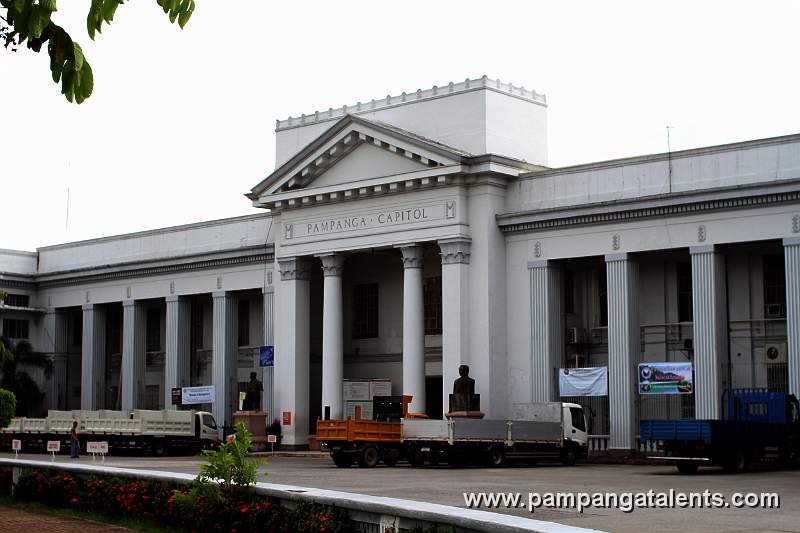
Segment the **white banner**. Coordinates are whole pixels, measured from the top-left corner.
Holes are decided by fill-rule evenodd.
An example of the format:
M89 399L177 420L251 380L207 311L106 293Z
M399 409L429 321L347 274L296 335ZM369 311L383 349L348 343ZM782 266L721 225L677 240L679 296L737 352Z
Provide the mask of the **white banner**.
M215 385L209 386L182 387L182 405L209 403L213 403L215 399Z
M591 368L582 368L560 369L559 374L559 387L561 396L604 396L608 394L608 390L607 367L595 367Z

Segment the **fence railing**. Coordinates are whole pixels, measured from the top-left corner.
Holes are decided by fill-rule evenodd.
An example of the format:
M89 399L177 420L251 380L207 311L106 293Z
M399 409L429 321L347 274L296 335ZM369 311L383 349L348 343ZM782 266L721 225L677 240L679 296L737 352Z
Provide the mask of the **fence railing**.
M355 530L360 533L372 533L401 532L416 528L442 528L461 533L482 532L521 533L525 532L556 533L603 533L596 530L576 527L505 514L447 506L439 504L394 498L373 496L323 489L266 483L258 483L252 488L256 493L276 499L282 505L291 507L301 502L310 501L335 506L346 510ZM95 465L11 459L0 458L0 469L11 469L15 481L25 469L34 469L66 471L79 476L105 475L186 484L194 479L195 475L180 473L112 467Z

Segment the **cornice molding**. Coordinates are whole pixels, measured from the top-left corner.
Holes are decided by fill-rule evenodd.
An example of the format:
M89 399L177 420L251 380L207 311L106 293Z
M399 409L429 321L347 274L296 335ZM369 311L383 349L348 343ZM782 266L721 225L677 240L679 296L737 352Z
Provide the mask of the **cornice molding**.
M734 209L743 209L800 202L800 191L789 191L784 192L743 197L717 199L670 205L628 209L607 212L551 218L543 220L505 224L500 223L500 229L504 235L536 231L547 231L579 226L598 224L604 224L652 218L677 216Z

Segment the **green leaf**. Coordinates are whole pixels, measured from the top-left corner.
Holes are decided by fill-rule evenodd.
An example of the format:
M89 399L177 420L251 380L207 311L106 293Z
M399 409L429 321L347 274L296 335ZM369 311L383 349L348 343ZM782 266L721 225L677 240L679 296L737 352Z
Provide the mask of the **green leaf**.
M184 27L189 20L194 10L195 6L194 0L184 0L181 10L181 14L179 16L178 21L180 28L184 28Z
M56 2L56 0L40 0L40 5L45 9L51 12L57 11Z
M80 46L78 43L73 42L73 54L74 68L76 71L80 71L84 64L84 55Z
M113 19L117 7L122 3L118 0L105 0L103 7L103 17L105 22L110 23Z

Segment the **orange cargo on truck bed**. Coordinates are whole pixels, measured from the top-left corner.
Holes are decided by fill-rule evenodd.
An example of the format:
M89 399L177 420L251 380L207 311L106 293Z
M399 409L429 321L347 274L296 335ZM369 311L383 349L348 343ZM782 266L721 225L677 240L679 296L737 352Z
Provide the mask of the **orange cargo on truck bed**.
M401 434L401 422L387 422L367 420L349 420L317 420L316 440L320 441L345 441L354 442L358 441L399 443Z

